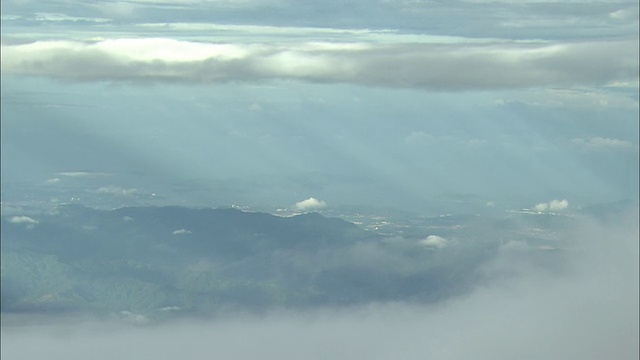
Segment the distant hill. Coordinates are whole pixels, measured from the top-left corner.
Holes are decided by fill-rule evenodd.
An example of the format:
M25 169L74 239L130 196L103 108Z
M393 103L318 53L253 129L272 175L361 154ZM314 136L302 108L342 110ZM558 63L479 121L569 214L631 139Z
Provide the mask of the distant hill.
M373 236L353 224L339 219L329 219L315 213L311 213L285 218L263 213L244 212L234 209L192 209L181 207L166 207L124 208L111 211L100 211L76 205L59 206L56 212L39 218L37 226L23 226L3 219L3 232L8 238L3 247L49 252L65 259L87 258L104 260L109 259L158 261L164 259L174 262L179 259L188 260L196 256L228 260L247 257L261 251L272 249L308 251L328 246L343 246Z
M57 313L68 312L130 317L146 320L177 316L210 316L226 311L262 311L267 309L359 304L380 301L406 301L423 302L436 301L468 290L479 279L475 269L492 254L476 246L467 251L453 245L436 251L413 240L386 237L366 231L349 222L312 213L289 217L279 217L263 213L244 212L234 209L193 209L181 207L137 207L103 211L75 205L65 205L50 213L27 217L2 217L2 312Z

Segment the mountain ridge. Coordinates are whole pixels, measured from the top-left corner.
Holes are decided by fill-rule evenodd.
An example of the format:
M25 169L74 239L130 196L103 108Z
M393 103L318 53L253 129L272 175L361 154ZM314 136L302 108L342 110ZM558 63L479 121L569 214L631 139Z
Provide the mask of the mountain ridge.
M513 236L527 237L531 241L553 241L540 234L532 234L500 225L499 221L480 222L474 217L437 218L437 226L428 221L423 231L437 231L437 247L421 237L386 236L365 230L350 222L313 213L284 217L264 213L227 209L172 207L128 207L109 210L99 210L77 205L64 205L51 212L25 217L2 217L2 264L2 292L1 305L3 313L77 313L120 317L139 316L150 321L183 316L213 316L231 311L260 312L270 309L357 305L378 302L398 302L431 303L465 293L482 283L483 275L482 266L500 253L501 240ZM529 252L522 256L553 262L557 253Z

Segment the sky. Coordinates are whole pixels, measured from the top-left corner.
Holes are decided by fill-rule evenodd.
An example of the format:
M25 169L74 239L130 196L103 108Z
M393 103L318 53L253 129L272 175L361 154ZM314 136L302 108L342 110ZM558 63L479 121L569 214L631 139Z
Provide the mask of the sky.
M495 1L473 0L447 1L397 0L363 1L213 0L51 1L7 0L2 2L2 168L3 204L14 201L79 202L87 205L170 204L201 206L295 207L310 198L325 206L362 205L428 212L463 203L467 206L518 209L564 200L572 207L638 198L638 3L634 1Z
M337 0L320 2L305 0L2 0L1 5L1 149L2 215L29 226L34 218L24 207L73 203L108 208L131 205L241 206L253 209L285 208L294 211L323 211L342 206L360 205L430 214L528 209L537 212L559 212L628 199L638 203L639 143L638 2L629 0ZM333 309L207 322L145 328L83 322L65 327L53 322L3 328L3 357L126 358L224 357L229 358L385 358L484 359L507 358L534 359L636 359L638 355L638 235L637 210L627 219L614 219L608 226L587 220L569 240L574 246L568 273L561 276L525 267L515 249L506 249L487 270L515 271L517 276L432 307L412 307L405 304L378 304L356 311ZM425 246L446 246L445 238L425 237Z

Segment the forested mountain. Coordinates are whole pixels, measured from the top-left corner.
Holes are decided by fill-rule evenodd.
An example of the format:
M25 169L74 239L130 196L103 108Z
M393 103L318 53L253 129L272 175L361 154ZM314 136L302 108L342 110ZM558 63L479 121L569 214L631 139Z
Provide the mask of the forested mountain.
M252 312L278 308L300 308L318 306L349 305L388 301L431 302L463 293L473 287L482 277L479 267L495 255L505 236L487 237L473 223L473 217L436 220L428 223L439 229L462 229L471 235L463 245L453 232L450 239L436 236L424 239L384 236L364 230L349 222L312 213L286 217L228 209L194 209L179 207L138 207L103 211L75 205L64 205L52 212L35 216L12 216L2 218L2 312L75 312L99 315L136 316L140 319L160 319L168 317L214 315L228 310ZM498 229L490 229L493 234L502 234Z

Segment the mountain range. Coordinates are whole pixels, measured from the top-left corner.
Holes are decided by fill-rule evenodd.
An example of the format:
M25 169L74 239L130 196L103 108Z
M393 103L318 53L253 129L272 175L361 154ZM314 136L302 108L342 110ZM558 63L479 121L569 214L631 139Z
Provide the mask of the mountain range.
M463 229L470 240L465 243L453 233L430 242L423 239L381 235L340 219L309 213L286 217L234 209L196 209L181 207L130 207L106 211L75 205L61 205L51 212L27 216L2 217L2 313L74 313L132 318L144 321L183 316L215 316L229 311L258 312L269 310L327 306L347 306L378 302L434 302L467 292L482 281L481 266L496 255L503 237L484 235L473 224L473 217L460 217L461 224L447 224L438 219L439 228Z

